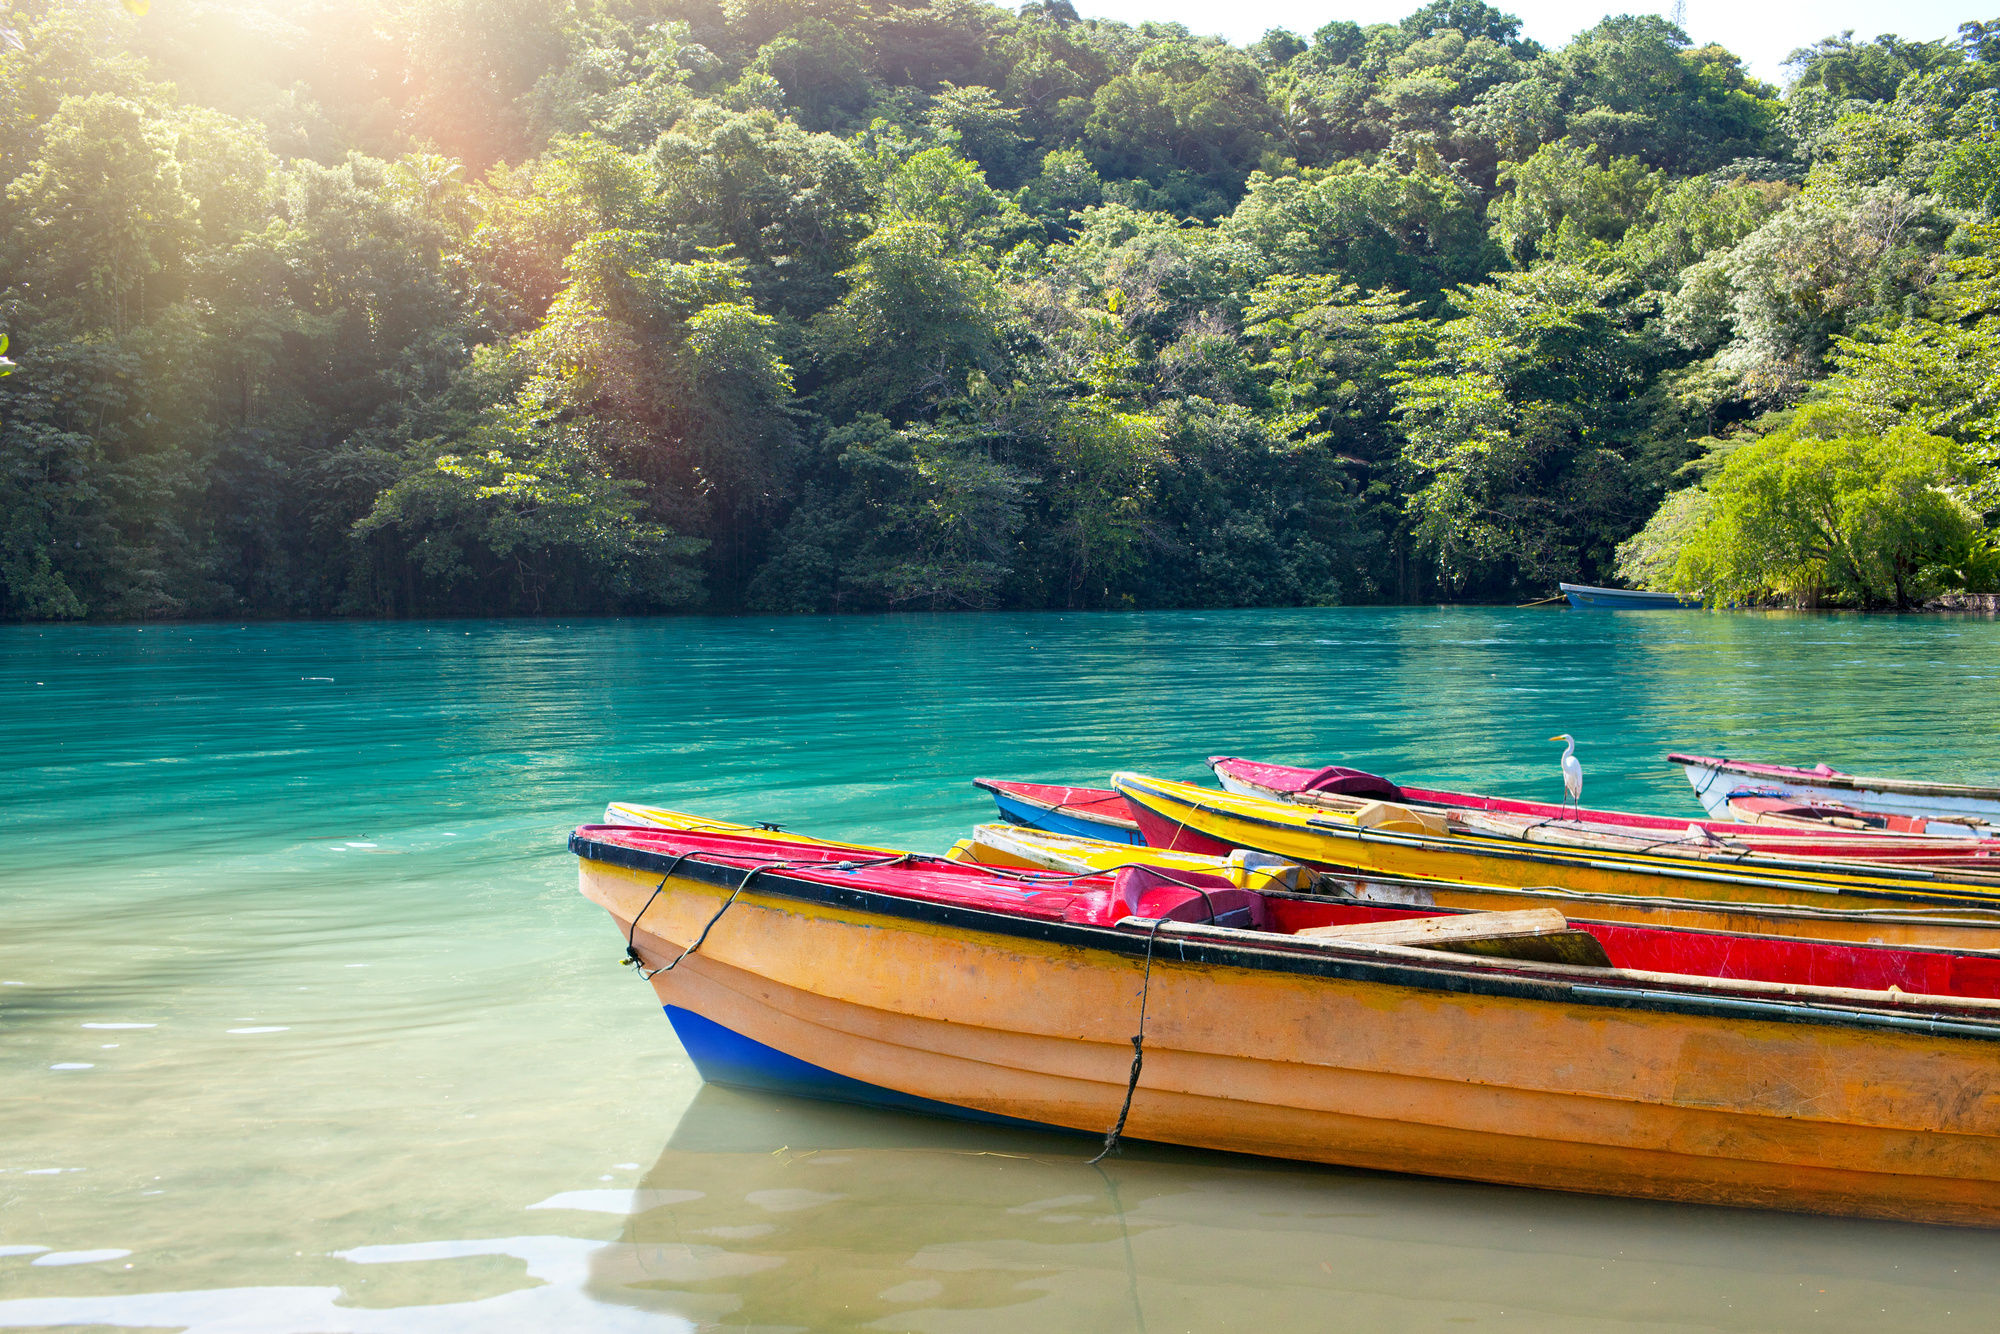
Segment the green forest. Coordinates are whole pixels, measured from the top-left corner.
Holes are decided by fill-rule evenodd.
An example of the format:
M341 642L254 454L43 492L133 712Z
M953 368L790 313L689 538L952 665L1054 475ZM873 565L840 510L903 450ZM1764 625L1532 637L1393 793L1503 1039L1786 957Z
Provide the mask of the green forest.
M1568 578L1809 605L1908 606L1941 589L1997 586L2000 430L2000 22L1968 22L1944 42L1802 33L1782 90L1654 15L1614 17L1550 50L1478 0L1438 0L1395 24L1271 32L1247 48L1172 25L1098 22L1059 0L1008 8L954 0L6 0L0 11L0 352L0 618L31 619L1237 606L1537 598Z

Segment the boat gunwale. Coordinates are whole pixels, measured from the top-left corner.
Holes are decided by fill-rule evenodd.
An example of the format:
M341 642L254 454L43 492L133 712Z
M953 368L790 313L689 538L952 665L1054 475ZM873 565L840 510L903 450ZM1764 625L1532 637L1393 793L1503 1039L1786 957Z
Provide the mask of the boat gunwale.
M1828 989L1706 977L1701 982L1763 993L1741 996L1660 990L1663 979L1680 975L1647 973L1651 985L1617 986L1617 970L1589 970L1591 981L1534 973L1549 966L1396 947L1316 940L1188 923L1161 923L1128 917L1146 929L1125 929L1018 915L796 878L776 869L763 872L753 893L915 921L1116 954L1128 958L1156 957L1159 935L1175 942L1175 961L1394 986L1416 990L1677 1014L1712 1019L1746 1019L1923 1034L1928 1036L2000 1043L2000 1013L1992 1020L1842 1008L1840 1002L1809 1004L1811 993ZM569 851L585 861L695 880L722 889L738 890L748 869L588 838L580 829L569 838ZM1765 999L1764 987L1786 986L1789 1003ZM1955 1003L1979 998L1922 998Z
M1843 790L1993 801L2000 801L2000 787L1874 777L1844 773L1821 774L1794 766L1762 764L1756 762L1672 752L1666 757L1669 762L1692 768L1701 768L1763 781L1787 781L1786 775L1791 775L1799 785Z
M1853 888L1806 878L1758 877L1755 867L1732 870L1703 870L1710 864L1659 857L1660 864L1631 858L1633 854L1562 848L1557 845L1533 844L1521 847L1497 834L1478 836L1504 842L1510 846L1469 848L1470 838L1454 846L1454 838L1389 831L1330 821L1286 802L1270 802L1302 812L1296 825L1237 810L1216 808L1230 819L1277 831L1314 833L1362 842L1374 842L1511 861L1559 865L1582 864L1591 868L1743 885L1753 888L1778 888L1922 903L1945 901L1959 907L2000 907L2000 895L1902 891L1890 886L1867 885ZM1834 870L1830 874L1849 879L1910 879L1935 884L1986 883L1957 881L1927 870L1901 870L1870 862L1866 878ZM1155 780L1123 771L1113 777L1121 794L1132 800L1125 783L1162 800L1177 799L1150 786ZM1241 801L1263 799L1215 790L1213 795ZM1154 809L1153 815L1186 828L1190 826L1172 816ZM1560 857L1564 849L1584 856ZM1811 863L1814 871L1824 870L1822 863ZM1459 883L1441 877L1438 883Z

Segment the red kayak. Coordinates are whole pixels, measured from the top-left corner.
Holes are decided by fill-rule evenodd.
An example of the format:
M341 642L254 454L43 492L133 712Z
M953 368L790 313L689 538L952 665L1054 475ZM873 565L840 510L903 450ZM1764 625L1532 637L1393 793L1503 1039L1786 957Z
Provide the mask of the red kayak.
M1138 845L1144 841L1122 795L1111 790L975 777L974 785L993 794L1002 819L1009 823L1069 835Z
M1923 836L1886 832L1880 828L1800 827L1680 818L1585 808L1579 811L1560 805L1397 784L1381 776L1339 766L1312 769L1217 756L1208 761L1225 791L1287 802L1299 798L1370 800L1487 813L1600 828L1608 832L1656 831L1679 840L1695 830L1769 854L1809 860L1828 859L1990 867L1989 842L1972 838Z
M1699 829L1715 842L1766 855L1802 860L1890 862L1904 865L1990 869L1993 863L1990 840L1922 837L1834 827L1810 829L1709 820L1690 820L1584 808L1580 822L1565 808L1550 804L1396 785L1385 778L1339 767L1314 770L1216 756L1210 761L1225 790L1268 799L1330 805L1376 801L1485 813L1502 821L1562 823L1562 827L1628 837L1655 831L1677 843ZM991 793L1005 821L1057 833L1141 845L1146 842L1121 795L1111 789L982 778L974 784Z

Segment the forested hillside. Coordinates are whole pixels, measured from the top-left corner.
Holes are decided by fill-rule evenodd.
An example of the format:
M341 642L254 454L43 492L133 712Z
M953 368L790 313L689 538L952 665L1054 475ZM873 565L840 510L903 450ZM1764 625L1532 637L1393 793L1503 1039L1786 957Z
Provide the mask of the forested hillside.
M1559 578L1829 594L1869 606L2000 573L1984 527L2000 388L2000 24L1968 23L1950 43L1831 37L1801 49L1782 93L1655 16L1616 17L1550 51L1476 0L1439 0L1397 24L1272 33L1245 49L1171 25L1097 22L1058 0L1009 9L956 0L153 0L12 0L0 20L0 319L13 369L0 382L0 615L17 618L1295 604L1541 595ZM1855 527L1785 479L1840 475L1916 517L1880 586L1842 582Z

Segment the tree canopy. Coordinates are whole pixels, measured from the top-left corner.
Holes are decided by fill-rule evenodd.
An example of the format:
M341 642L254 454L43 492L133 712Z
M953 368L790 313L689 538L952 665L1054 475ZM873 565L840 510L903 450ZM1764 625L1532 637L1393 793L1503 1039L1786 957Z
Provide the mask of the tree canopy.
M2000 22L1968 22L1950 42L1803 34L1782 92L1657 16L1615 16L1549 50L1481 0L1436 0L1395 23L1273 32L1243 48L1172 23L1114 24L1055 0L1008 9L977 1L219 0L201 7L9 0L0 22L0 506L0 616L15 618L1314 604L1534 594L1567 577L1897 605L1996 564L1983 524L2000 486Z

